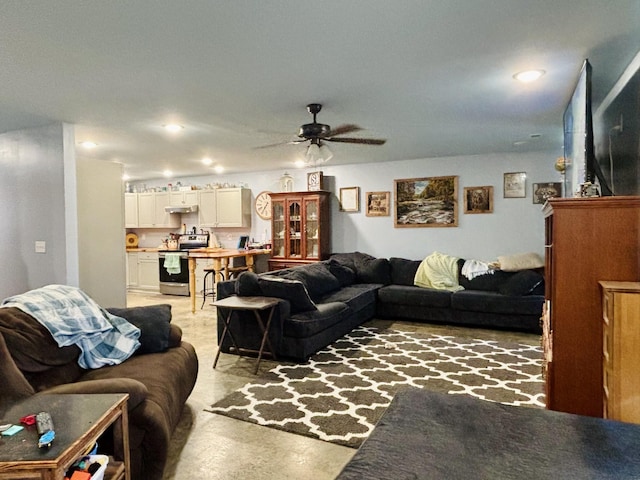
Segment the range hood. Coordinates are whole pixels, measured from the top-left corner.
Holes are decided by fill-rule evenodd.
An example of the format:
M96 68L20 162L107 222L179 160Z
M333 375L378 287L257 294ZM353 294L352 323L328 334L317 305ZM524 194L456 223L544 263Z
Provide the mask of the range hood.
M178 213L180 214L197 212L198 208L198 205L178 205L174 206L166 206L165 208L165 212L170 213Z

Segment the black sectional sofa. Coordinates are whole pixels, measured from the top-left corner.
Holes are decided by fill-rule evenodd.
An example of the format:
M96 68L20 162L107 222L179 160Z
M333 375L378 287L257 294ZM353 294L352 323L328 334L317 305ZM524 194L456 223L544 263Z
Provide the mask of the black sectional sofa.
M415 321L503 329L536 333L540 333L540 320L544 298L544 277L539 271L523 270L516 272L497 271L468 280L460 272L465 260L458 260L459 283L465 289L453 291L414 286L414 278L421 261L398 258L377 258L364 253L333 254L327 261L257 275L246 271L236 279L217 283L217 298L222 299L232 295L276 297L282 299L276 308L269 335L277 356L298 360L304 360L366 321L374 318L403 319ZM245 312L238 312L243 318L232 325L234 338L241 348L256 349L260 346L261 335L254 320ZM227 337L221 347L223 352L230 352L231 341ZM222 316L218 314L219 338L223 329Z

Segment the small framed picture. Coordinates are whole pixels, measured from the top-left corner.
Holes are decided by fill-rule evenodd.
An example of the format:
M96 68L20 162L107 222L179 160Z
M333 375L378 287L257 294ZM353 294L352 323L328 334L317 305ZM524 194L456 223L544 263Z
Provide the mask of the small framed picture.
M478 186L474 187L464 187L464 214L470 214L493 213L493 186Z
M315 171L307 173L307 191L314 191L323 190L324 184L323 171Z
M526 172L513 172L511 173L504 173L504 198L523 198L526 196L526 192L525 188L526 184Z
M366 202L366 216L390 216L390 191L385 192L366 192L365 196Z
M340 206L340 211L351 212L355 212L359 211L359 187L345 187L340 189L340 196L339 200Z
M533 183L532 187L533 193L533 204L544 204L549 198L562 197L562 182L549 182L547 183Z

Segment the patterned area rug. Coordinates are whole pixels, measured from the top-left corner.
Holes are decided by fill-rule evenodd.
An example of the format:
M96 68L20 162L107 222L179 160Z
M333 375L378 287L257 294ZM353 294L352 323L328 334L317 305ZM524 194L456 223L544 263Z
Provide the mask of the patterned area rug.
M385 410L396 392L405 387L418 387L453 394L467 394L484 400L535 407L544 407L543 381L541 376L542 352L539 346L439 335L360 327L314 356L306 364L280 365L213 405L207 411L274 428L356 448L366 439Z

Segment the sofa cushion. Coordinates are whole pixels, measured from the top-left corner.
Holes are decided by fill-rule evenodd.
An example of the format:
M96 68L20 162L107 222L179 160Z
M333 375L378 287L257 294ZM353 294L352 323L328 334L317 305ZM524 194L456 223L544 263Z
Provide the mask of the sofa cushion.
M40 372L48 370L53 367L61 366L76 362L80 354L80 349L75 345L59 347L46 327L31 316L15 307L1 307L0 312L0 332L4 337L7 346L18 368L23 372Z
M374 259L376 258L366 253L357 252L345 253L334 253L329 258L351 269L355 272L357 271L356 262L357 262L367 259Z
M288 321L284 322L284 335L289 337L300 338L307 338L325 330L353 315L353 311L344 303L338 302L331 302L329 303L318 304L316 310L301 312L296 314L292 314Z
M337 278L331 272L325 263L319 262L293 268L285 275L285 279L298 280L304 285L312 300L317 301L322 295L340 288L340 284Z
M355 271L351 268L338 262L338 261L334 259L330 259L324 262L328 266L329 270L334 277L338 280L340 287L343 287L354 284L356 277Z
M522 270L509 278L505 283L500 286L499 291L502 295L517 296L536 294L544 294L544 277L540 274L531 270Z
M523 315L541 315L544 297L538 295L516 296L518 297L503 295L496 292L487 292L466 290L453 293L451 297L451 306L456 310L479 312L494 314Z
M354 312L358 312L376 302L376 292L382 286L379 284L354 284L342 288L326 295L320 299L320 303L342 302L348 305Z
M356 260L356 278L358 283L370 283L387 285L391 283L391 274L389 261L385 258L363 258Z
M417 306L443 308L448 308L451 304L451 292L446 290L433 289L413 286L395 285L390 285L382 287L378 291L378 298L379 302L412 306Z
M282 298L290 302L291 308L291 313L294 313L317 310L316 306L310 297L303 283L298 280L293 280L267 275L259 275L258 282L262 295L270 297Z
M258 282L258 276L256 273L249 271L242 272L237 278L237 281L235 285L235 291L238 296L259 296L262 294L260 286Z
M170 325L172 317L171 310L171 305L167 304L154 305L125 308L107 308L109 312L126 320L140 329L140 334L139 341L141 345L134 354L141 354L162 352L169 348L170 338Z
M492 272L477 276L470 280L465 276L461 274L459 276L459 283L464 289L468 290L487 291L498 292L501 286L514 274L509 272L505 272L500 270L493 270Z
M421 262L420 260L408 260L403 258L391 257L389 260L390 267L391 281L392 284L397 285L413 286L416 272Z
M498 261L501 270L509 272L514 272L523 270L540 268L544 266L544 260L541 256L534 252L527 252L529 253L524 253L500 256L498 256Z

